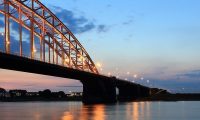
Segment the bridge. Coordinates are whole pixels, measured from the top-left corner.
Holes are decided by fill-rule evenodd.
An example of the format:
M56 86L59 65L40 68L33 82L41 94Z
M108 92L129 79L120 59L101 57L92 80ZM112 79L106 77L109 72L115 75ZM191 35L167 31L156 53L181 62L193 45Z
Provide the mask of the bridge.
M150 90L148 87L143 86L127 81L118 79L114 77L105 76L100 74L97 69L94 63L87 52L78 40L68 28L53 13L38 0L0 0L0 30L2 30L0 38L0 68L5 69L27 72L33 73L53 76L73 79L78 80L83 83L83 103L113 103L119 100L132 100L140 97L144 97L149 96ZM120 89L118 97L116 93L116 88Z

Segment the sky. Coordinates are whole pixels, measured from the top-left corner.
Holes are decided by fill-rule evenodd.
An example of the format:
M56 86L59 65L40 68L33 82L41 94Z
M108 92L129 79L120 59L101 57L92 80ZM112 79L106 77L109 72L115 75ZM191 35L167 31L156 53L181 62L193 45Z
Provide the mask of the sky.
M87 51L95 63L102 63L102 70L99 69L100 73L105 75L110 74L128 80L152 87L158 87L166 89L173 92L200 92L200 70L200 56L199 52L200 38L200 14L199 0L97 0L41 0L41 2L51 10L65 24L75 35ZM81 86L81 84L77 81L60 78L10 71L0 69L1 78L0 79L0 87L3 87L7 89L21 88L30 90L40 90L48 87L53 90L62 90L66 91L73 90L81 90L81 88L66 87L69 86ZM137 78L133 77L137 74Z

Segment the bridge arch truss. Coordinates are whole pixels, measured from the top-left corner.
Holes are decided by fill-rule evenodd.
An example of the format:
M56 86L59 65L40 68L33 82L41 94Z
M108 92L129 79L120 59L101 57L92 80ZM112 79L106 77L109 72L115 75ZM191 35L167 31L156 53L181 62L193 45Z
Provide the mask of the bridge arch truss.
M29 49L30 53L29 53L28 57L35 60L38 59L41 61L64 66L71 68L90 72L98 74L98 71L94 63L87 52L77 39L69 29L46 7L42 3L37 0L0 0L0 13L3 17L2 19L4 22L3 31L1 34L3 37L3 52L10 54L12 45L11 36L11 30L12 26L11 20L18 24L17 28L17 35L14 36L18 38L18 48L17 55L22 56L20 57L25 57L24 52L25 47L23 45L25 38L28 38ZM24 35L24 31L28 31L29 38Z

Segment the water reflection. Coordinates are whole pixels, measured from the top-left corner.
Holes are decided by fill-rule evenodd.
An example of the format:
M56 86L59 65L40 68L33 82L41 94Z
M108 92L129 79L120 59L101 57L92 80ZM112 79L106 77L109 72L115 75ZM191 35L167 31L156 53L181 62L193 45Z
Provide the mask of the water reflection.
M105 105L95 105L94 108L94 113L93 120L105 120Z
M75 109L73 108L72 110L72 107L70 112L68 111L66 111L64 112L62 118L61 116L61 120L89 120L87 119L96 120L105 120L105 105L101 104L103 105L92 105L86 106L88 105L81 105L83 106L79 108L81 109Z
M69 112L65 112L63 118L62 116L62 120L73 120L74 119L73 115Z
M133 111L132 111L133 113L133 117L131 117L135 120L138 120L139 118L139 105L138 107L139 104L135 102L133 104Z
M176 120L180 119L182 120L186 120L191 118L191 116L195 116L199 120L200 118L200 114L197 114L198 110L200 110L200 102L186 102L183 104L180 102L141 102L123 103L119 103L112 105L84 105L80 102L45 102L23 103L0 103L0 120L149 120L172 119Z

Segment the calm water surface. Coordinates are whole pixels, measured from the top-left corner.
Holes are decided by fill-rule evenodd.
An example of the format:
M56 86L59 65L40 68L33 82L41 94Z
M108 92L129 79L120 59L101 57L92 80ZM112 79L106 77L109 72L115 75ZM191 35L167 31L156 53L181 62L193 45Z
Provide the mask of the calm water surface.
M80 102L38 102L16 103L0 103L0 120L200 120L200 102L138 102L124 103L120 103L113 105L84 105Z

